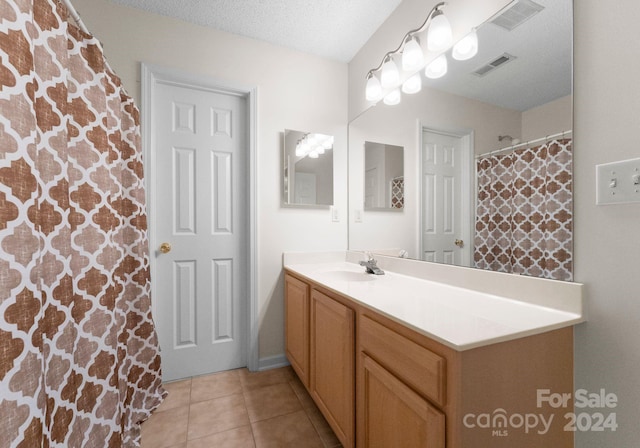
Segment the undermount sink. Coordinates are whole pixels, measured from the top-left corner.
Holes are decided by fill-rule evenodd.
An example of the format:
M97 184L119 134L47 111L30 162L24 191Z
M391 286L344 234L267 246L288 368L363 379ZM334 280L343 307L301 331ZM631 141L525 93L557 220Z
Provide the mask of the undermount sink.
M360 272L344 270L335 270L331 271L325 271L320 274L329 280L352 282L372 281L376 278L374 275L366 273L364 270Z

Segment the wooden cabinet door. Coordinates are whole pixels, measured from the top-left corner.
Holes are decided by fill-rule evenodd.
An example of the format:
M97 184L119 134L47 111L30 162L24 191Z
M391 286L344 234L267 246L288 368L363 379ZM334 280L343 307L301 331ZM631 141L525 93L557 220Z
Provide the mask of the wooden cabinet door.
M305 386L309 388L309 302L310 298L309 293L309 285L289 275L285 275L285 346L287 358Z
M355 378L355 354L354 311L328 296L314 289L311 294L311 365L310 392L340 441L345 448L350 448L354 446L355 408L354 388Z
M358 448L369 448L410 447L415 448L445 448L445 416L373 359L362 353L359 381L358 434Z

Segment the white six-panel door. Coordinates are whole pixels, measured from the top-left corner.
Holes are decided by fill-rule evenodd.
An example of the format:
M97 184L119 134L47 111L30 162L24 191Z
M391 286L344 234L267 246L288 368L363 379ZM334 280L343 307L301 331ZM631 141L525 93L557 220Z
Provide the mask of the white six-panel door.
M463 165L463 137L424 130L422 137L422 250L422 260L459 265L468 265L469 248L472 244L469 234L470 227L468 188L464 187L468 182L463 182L463 176L468 174Z
M157 83L154 96L153 124L154 178L150 205L154 211L155 248L151 251L155 259L155 317L162 353L164 381L246 366L246 308L248 304L248 188L247 110L246 97L167 83Z

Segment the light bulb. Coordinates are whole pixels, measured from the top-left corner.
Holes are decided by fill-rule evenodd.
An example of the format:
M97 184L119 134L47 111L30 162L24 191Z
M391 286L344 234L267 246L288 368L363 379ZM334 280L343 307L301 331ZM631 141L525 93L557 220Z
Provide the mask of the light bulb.
M310 153L309 151L308 157L314 159L318 158L319 156L319 154L315 151L311 151Z
M421 69L424 65L424 56L423 51L418 42L416 38L411 38L405 45L402 54L402 66L403 70L408 71L413 71Z
M396 88L387 94L384 98L383 102L387 105L391 105L391 106L399 104L401 100L401 95L400 90Z
M416 93L420 91L422 86L421 75L420 73L416 73L405 81L402 86L402 92L408 94L412 94Z
M448 65L447 60L445 54L442 54L435 59L427 66L425 70L425 74L428 78L432 79L436 79L444 76L447 72Z
M305 152L301 144L296 147L295 154L298 157L303 157L305 154Z
M400 78L398 69L392 58L388 58L387 62L383 63L381 74L381 84L382 88L391 88L396 86L399 82L399 78Z
M316 145L315 152L318 154L324 154L325 150L325 149L322 145L318 145L317 147Z
M471 32L454 45L452 52L452 57L457 60L467 60L471 58L477 54L478 50L478 38L477 34L475 30Z
M377 101L381 99L382 95L382 88L380 82L376 76L370 75L367 81L366 86L366 101Z
M451 45L453 40L451 27L448 20L440 10L436 10L433 15L427 33L427 46L428 50L436 52L447 50Z

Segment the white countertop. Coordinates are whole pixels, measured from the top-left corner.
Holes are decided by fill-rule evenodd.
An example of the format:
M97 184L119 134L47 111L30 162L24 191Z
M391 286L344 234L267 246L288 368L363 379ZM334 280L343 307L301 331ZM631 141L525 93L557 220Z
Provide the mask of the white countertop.
M385 270L385 275L366 274L363 267L351 262L322 260L316 263L311 262L297 263L295 257L288 264L285 257L285 268L299 275L353 300L452 348L460 351L523 337L577 324L585 320L581 312L573 312L514 299Z

